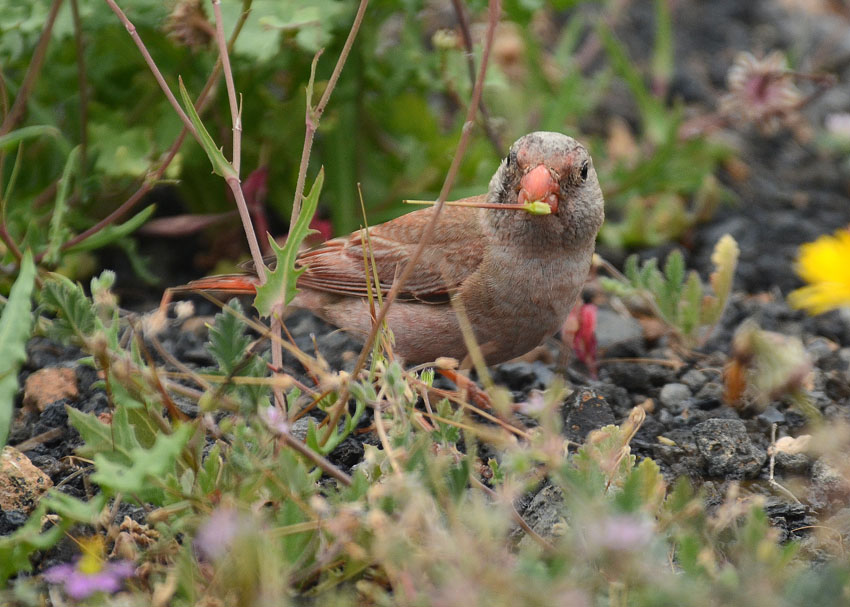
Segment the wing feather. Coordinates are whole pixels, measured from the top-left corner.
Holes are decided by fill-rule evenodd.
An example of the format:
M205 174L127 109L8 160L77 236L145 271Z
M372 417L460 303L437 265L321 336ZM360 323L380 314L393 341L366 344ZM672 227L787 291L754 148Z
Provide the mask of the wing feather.
M477 209L457 207L445 207L431 241L426 247L415 271L406 282L399 297L404 300L415 300L430 303L446 302L450 295L468 276L476 271L483 258L483 252L480 242L482 236ZM298 256L297 263L306 270L299 278L298 286L342 295L366 297L369 293L364 264L364 243L359 231L348 236L331 240ZM386 294L411 257L433 212L433 207L407 214L389 222L370 228L368 241L382 291Z

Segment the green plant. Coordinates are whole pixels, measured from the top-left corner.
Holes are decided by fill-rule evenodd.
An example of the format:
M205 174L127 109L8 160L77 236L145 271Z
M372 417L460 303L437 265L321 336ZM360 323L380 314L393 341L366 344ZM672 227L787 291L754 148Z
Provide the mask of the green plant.
M692 270L686 276L684 258L677 249L668 254L662 273L653 257L639 266L637 254L630 256L625 262L624 275L617 279L601 278L602 287L615 294L626 296L638 294L646 298L652 305L659 318L665 322L686 345L693 346L706 341L712 328L719 322L731 290L739 253L738 245L728 233L717 242L711 257L716 270L709 276L713 294L706 293L698 274Z

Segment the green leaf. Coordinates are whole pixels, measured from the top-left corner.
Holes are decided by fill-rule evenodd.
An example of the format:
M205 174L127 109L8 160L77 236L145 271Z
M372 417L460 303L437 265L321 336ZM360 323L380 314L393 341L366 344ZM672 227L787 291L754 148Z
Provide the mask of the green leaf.
M258 287L254 305L259 312L261 316L270 316L276 303L286 305L291 302L297 293L296 284L298 276L303 272L304 268L296 268L295 263L300 246L306 236L316 231L308 229L316 209L324 180L324 170L322 166L308 195L304 197L299 215L292 230L283 247L279 246L269 234L270 244L275 253L277 261L275 270L267 275L267 280L265 284Z
M699 326L702 307L703 290L701 282L698 275L695 271L691 271L689 275L683 291L682 297L679 303L679 328L685 336L691 336Z
M246 327L244 323L239 317L243 312L242 307L238 299L234 298L229 301L227 305L231 310L225 309L215 316L213 325L209 328L209 342L206 348L216 361L222 374L229 375L241 364L252 340L249 336L245 335Z
M665 84L669 83L673 75L674 63L673 32L670 5L670 0L655 0L655 11L656 31L652 61L652 75L655 80Z
M152 134L149 128L141 126L129 126L114 122L95 122L89 125L89 141L91 141L91 152L95 159L94 170L101 175L118 178L128 177L137 178L146 174L149 170L152 158L155 152ZM114 116L115 121L119 120L118 116Z
M34 125L18 129L0 137L0 150L7 150L12 148L24 141L44 136L49 136L59 140L63 139L61 132L55 127L47 125Z
M227 179L238 179L238 174L222 153L203 124L186 89L181 77L179 80L179 87L182 99L187 113L197 132L200 145L206 153L212 164L215 173Z
M82 412L68 405L66 408L71 425L79 432L85 444L77 449L77 453L83 457L92 458L97 455L105 457L114 462L126 465L131 465L133 450L141 448L130 425L126 407L118 407L114 410L111 424L100 421L96 415Z
M63 220L68 209L67 201L73 174L79 169L79 159L81 146L76 146L68 156L62 175L59 182L55 205L51 217L48 235L48 244L44 256L44 262L51 266L56 266L59 262L60 247L65 241L69 231Z
M59 340L74 339L81 342L93 334L96 329L98 322L91 303L84 293L81 286L58 274L51 274L49 279L45 283L40 294L41 304L48 310L58 315L52 326L52 336Z
M7 301L0 318L0 448L5 445L12 417L15 397L18 391L18 373L22 364L26 359L26 341L30 337L32 322L31 299L36 274L36 270L31 253L28 249L24 254L19 275L12 287Z
M169 473L173 473L176 462L183 449L195 431L195 426L186 423L170 435L160 434L151 449L134 448L129 453L130 465L113 461L101 453L94 455L96 471L90 478L111 495L120 493L157 504L162 500L162 491L157 481L162 481Z
M675 324L677 317L677 311L681 293L685 272L684 258L679 250L673 250L668 256L665 263L664 272L664 284L662 290L658 293L659 299L659 306L667 317L669 321Z
M94 250L106 246L126 237L136 230L147 221L156 209L156 205L150 205L127 221L119 225L109 225L82 241L66 249L68 253Z
M638 254L631 254L626 260L624 266L624 273L631 283L633 287L639 288L643 287L640 275L638 264Z
M52 488L49 493L42 498L42 502L48 507L50 511L60 515L65 521L91 524L95 524L107 502L107 496L101 493L96 494L86 501L77 498Z
M50 549L64 536L72 521L61 518L58 523L46 526L46 531L42 532L43 525L42 520L47 513L47 506L43 501L31 514L25 525L16 530L13 534L0 538L0 586L1 588L12 575L32 570L32 564L29 559L33 553Z

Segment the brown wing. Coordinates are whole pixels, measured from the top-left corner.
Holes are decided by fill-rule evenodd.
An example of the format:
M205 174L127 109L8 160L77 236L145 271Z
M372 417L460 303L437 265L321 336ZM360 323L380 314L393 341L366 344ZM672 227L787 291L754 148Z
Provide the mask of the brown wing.
M483 253L481 245L483 236L479 222L479 209L447 206L443 210L435 231L413 273L406 282L399 298L434 303L447 301L449 296L481 264ZM298 279L298 286L339 294L365 297L368 293L364 262L364 240L359 231L348 236L330 240L319 247L299 255L298 262L306 270ZM388 292L395 278L403 271L419 242L423 231L433 214L433 207L403 215L397 219L369 228L367 256L370 248L382 292Z

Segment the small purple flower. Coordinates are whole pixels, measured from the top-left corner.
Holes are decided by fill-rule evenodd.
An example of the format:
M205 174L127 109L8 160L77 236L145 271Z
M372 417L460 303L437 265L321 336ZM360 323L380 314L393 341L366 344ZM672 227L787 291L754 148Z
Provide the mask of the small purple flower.
M214 560L227 553L232 543L244 528L245 524L243 519L237 510L229 507L218 507L199 528L194 541L194 545L199 554L208 560Z
M259 413L261 418L270 429L280 434L288 434L290 431L290 426L282 411L273 405L271 405L263 409L260 409Z
M65 591L69 597L75 600L82 600L98 592L114 593L121 589L124 579L133 576L135 569L134 564L128 561L120 561L104 562L100 570L92 573L87 573L80 570L79 565L83 559L79 559L73 564L67 563L54 566L44 571L43 578L48 582L54 584L63 584Z
M637 552L645 549L651 541L654 530L654 524L645 518L628 515L614 515L593 522L587 527L586 535L589 546L597 550L603 550L623 552Z

